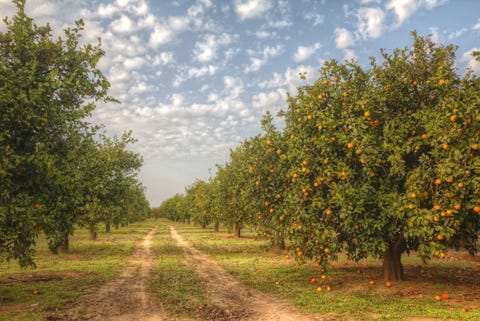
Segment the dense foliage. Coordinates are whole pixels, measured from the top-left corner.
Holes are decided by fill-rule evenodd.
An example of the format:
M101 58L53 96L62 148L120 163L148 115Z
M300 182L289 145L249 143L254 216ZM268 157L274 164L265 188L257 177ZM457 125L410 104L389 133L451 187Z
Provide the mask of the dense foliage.
M76 22L76 26L65 30L64 38L53 39L50 26L38 26L24 13L25 0L16 0L17 14L11 19L5 19L6 31L0 34L0 260L18 260L22 266L33 265L32 255L35 242L40 233L44 232L49 240L50 248L55 252L59 245L68 250L68 236L77 222L97 223L102 221L115 224L148 213L148 206L141 186L136 181L135 176L142 162L139 156L126 150L127 145L133 142L129 135L113 139L98 135L99 128L91 126L85 119L90 116L97 102L115 102L107 93L110 84L96 65L104 53L98 45L82 45L80 41L83 28L83 21Z
M230 161L219 169L213 180L219 193L208 193L209 206L202 199L202 219L206 220L207 210L221 206L225 207L209 212L223 215L221 221L231 224L240 222L255 225L260 233L282 247L285 243L297 261L311 259L324 267L343 250L352 261L372 256L383 260L385 280L403 279L401 256L403 252L416 251L425 262L434 257L444 257L448 248L466 248L473 256L478 250L478 235L480 228L480 80L471 70L462 76L455 68L455 46L437 44L413 33L413 46L387 53L382 50L382 62L371 59L370 68L366 69L353 61L341 64L334 60L325 63L316 82L299 88L297 96L288 98L288 109L279 114L286 120L283 131L276 130L268 113L262 123L264 134L248 139L231 152ZM213 183L203 182L202 191L213 187ZM198 206L191 203L198 198L190 198L187 206ZM187 190L186 199L193 190Z

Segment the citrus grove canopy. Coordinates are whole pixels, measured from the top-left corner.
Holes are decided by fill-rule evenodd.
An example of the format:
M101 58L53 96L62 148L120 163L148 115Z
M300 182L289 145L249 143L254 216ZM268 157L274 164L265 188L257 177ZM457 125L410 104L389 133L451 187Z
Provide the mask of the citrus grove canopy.
M148 214L149 206L144 195L144 190L135 177L142 163L140 156L125 149L134 140L129 133L111 138L101 133L99 126L91 126L86 120L95 107L95 102L116 101L107 94L110 84L96 65L104 53L98 45L79 45L84 23L78 21L75 27L66 29L63 38L53 39L50 26L38 26L24 13L25 0L16 0L17 15L5 21L8 30L0 33L0 260L16 260L23 266L34 265L32 257L36 240L42 232L46 235L51 250L56 252L58 247L68 251L68 237L73 231L75 224L88 226L93 238L97 223L118 224L132 222Z
M162 204L159 214L179 220L185 213L204 225L210 222L225 222L237 225L254 225L259 233L281 247L286 247L299 263L311 258L324 268L344 250L351 260L360 260L369 256L383 260L385 280L403 279L402 253L414 251L426 262L433 257L443 258L449 248L466 248L472 255L478 252L478 235L480 227L480 78L470 71L461 76L455 68L455 46L435 44L431 39L413 34L413 45L382 54L381 61L372 60L368 69L352 61L342 64L334 60L326 62L321 69L319 80L298 88L298 94L288 98L288 108L280 114L285 120L285 128L279 132L273 125L273 118L268 113L262 123L264 134L248 139L231 152L231 158L208 183L202 184L201 195L208 193L210 202L196 194L199 189L187 189L185 198L191 201L182 204L182 212L176 211L175 202L182 203L182 196L177 196ZM208 218L204 213L216 213Z

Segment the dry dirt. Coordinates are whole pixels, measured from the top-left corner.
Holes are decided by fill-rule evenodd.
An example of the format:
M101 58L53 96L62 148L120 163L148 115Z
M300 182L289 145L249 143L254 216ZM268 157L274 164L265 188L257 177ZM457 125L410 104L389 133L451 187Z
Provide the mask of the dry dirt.
M152 260L150 253L151 240L156 230L152 230L146 236L141 244L137 246L130 260L132 264L116 278L102 286L93 293L86 295L80 299L72 306L68 306L68 311L63 314L53 314L47 318L47 320L84 321L82 320L103 321L155 321L170 320L165 317L161 307L154 302L150 297L146 288L148 279L151 272Z
M97 289L93 292L84 296L74 303L66 307L60 312L53 313L46 318L47 321L160 321L185 320L168 316L163 310L162 306L150 297L149 292L146 287L152 271L152 256L150 252L151 240L155 233L154 229L147 234L142 243L137 246L130 260L132 264L116 278ZM217 263L209 258L203 253L195 249L179 235L174 228L170 226L170 233L177 245L183 249L187 263L194 267L202 279L206 282L208 295L215 310L207 320L226 321L240 320L251 321L260 321L321 320L298 312L289 305L241 284Z
M170 232L177 245L184 249L186 261L195 268L199 275L203 278L207 285L207 289L210 300L217 306L221 307L225 313L219 320L239 320L262 321L280 321L321 320L301 313L285 303L258 291L241 284L231 275L216 262L208 258L205 254L194 248L178 234L174 227L170 226Z

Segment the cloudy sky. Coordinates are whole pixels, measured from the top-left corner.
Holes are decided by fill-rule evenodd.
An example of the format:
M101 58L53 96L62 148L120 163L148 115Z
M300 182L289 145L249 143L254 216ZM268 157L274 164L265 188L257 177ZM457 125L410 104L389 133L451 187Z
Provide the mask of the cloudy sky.
M197 178L206 179L215 168L215 164L227 161L229 149L260 131L260 119L267 109L274 113L285 107L287 93L295 94L295 88L303 83L299 78L299 73L307 72L307 82L315 79L323 62L333 58L341 60L354 58L362 64L367 64L369 56L378 56L379 48L393 49L411 44L410 31L415 30L422 35L430 35L435 42L458 44L457 65L462 74L468 66L480 73L480 64L473 61L469 54L473 50L480 50L480 1L470 0L259 0L27 0L27 12L39 24L50 23L57 34L80 18L86 22L84 41L95 43L100 36L106 54L100 65L112 85L111 94L120 100L121 104L99 105L94 114L94 121L105 124L110 134L131 130L138 141L133 148L144 157L144 165L139 178L147 188L147 196L153 207L176 193L180 193ZM0 0L0 16L10 16L16 11L9 0ZM1 23L0 30L6 29Z

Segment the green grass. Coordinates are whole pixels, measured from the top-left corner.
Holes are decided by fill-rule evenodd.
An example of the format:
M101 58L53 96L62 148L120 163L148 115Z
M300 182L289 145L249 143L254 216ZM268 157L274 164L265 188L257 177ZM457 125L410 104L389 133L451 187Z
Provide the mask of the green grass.
M45 239L39 239L37 244L35 260L37 269L20 269L16 262L4 262L0 263L0 291L0 321L13 320L42 320L46 314L85 294L90 288L98 286L106 282L117 274L128 264L127 257L131 254L136 242L142 239L153 226L153 221L146 221L106 233L102 231L103 227L99 226L98 240L94 242L88 240L88 230L78 228L70 239L70 250L68 254L50 254ZM35 289L39 291L39 295L32 294Z
M152 247L152 251L155 256L155 261L153 277L150 284L151 291L161 303L168 314L180 317L198 317L208 311L209 303L207 297L205 284L201 278L196 274L193 268L184 261L184 257L183 250L175 245L169 234L169 228L165 225L160 225L153 240Z
M321 280L322 272L312 264L298 265L292 260L286 260L282 251L269 250L265 241L255 239L253 233L246 233L246 238L234 239L226 232L216 233L209 229L205 230L180 224L174 224L180 234L197 248L205 252L220 263L231 273L240 279L244 284L288 301L297 306L302 311L330 316L335 319L350 320L407 320L411 318L433 318L445 320L480 320L480 276L472 270L479 261L472 261L458 255L453 259L435 260L425 267L416 256L403 256L407 280L403 282L395 283L392 288L386 288L383 283L381 262L374 260L368 260L356 263L348 261L342 256L333 265L333 269L325 273L327 280ZM435 301L434 296L448 293L451 299L439 302ZM312 276L320 280L315 284L310 283ZM327 284L333 289L328 292L324 289ZM370 285L369 280L376 280L376 285ZM322 287L322 291L318 292L316 287Z
M480 276L472 270L480 261L477 257L473 260L456 253L448 254L447 259L434 261L424 267L414 255L403 257L407 279L388 288L383 285L381 263L372 259L356 263L348 261L342 256L333 265L333 269L325 273L326 280L321 279L322 272L312 264L298 265L292 260L286 260L284 252L269 249L268 244L264 239L258 239L253 231L245 230L241 239L236 239L226 232L215 233L211 228L203 229L194 226L161 221L148 220L106 234L100 230L97 242L88 241L88 231L79 228L71 239L71 251L67 254L54 255L48 252L44 239L39 241L36 258L37 270L22 270L13 262L0 264L0 321L13 320L41 320L52 311L62 307L113 278L129 264L127 257L132 253L135 243L143 239L148 231L157 226L157 232L153 238L151 250L154 256L152 277L149 285L152 294L171 317L181 317L205 319L218 309L208 299L206 284L195 272L195 267L186 263L183 250L175 245L169 234L168 224L174 225L179 233L197 248L216 260L244 284L296 305L300 311L317 314L331 319L346 320L408 320L414 318L430 318L442 320L480 320ZM439 302L434 300L436 294L448 293L452 299ZM315 276L319 281L314 285L309 281ZM33 295L33 289L38 289L41 295ZM369 285L369 280L375 280L377 285ZM331 291L325 291L326 284L332 287ZM322 287L322 291L317 293L317 287Z

